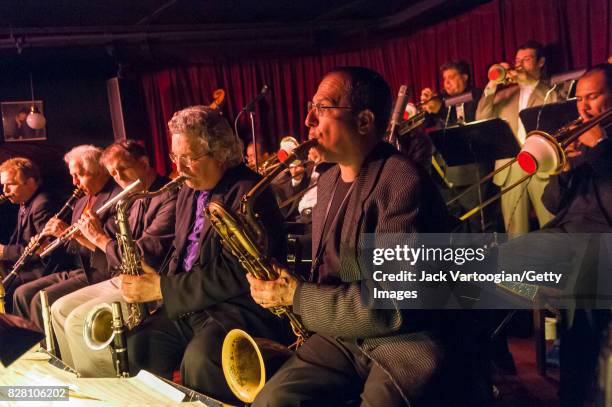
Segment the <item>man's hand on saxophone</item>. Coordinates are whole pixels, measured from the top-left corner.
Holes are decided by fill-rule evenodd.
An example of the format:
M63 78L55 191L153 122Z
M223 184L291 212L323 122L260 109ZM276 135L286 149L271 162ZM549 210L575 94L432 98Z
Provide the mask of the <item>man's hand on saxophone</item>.
M291 306L293 303L293 299L297 284L297 279L285 268L277 263L272 264L275 272L279 275L279 279L267 281L257 279L249 274L245 274L251 287L251 295L256 303L260 304L263 308L271 308L281 306Z
M143 261L141 263L144 274L136 276L134 275L120 274L119 278L121 282L121 289L124 300L129 303L139 303L160 300L162 299L162 295L160 285L160 275L149 265Z

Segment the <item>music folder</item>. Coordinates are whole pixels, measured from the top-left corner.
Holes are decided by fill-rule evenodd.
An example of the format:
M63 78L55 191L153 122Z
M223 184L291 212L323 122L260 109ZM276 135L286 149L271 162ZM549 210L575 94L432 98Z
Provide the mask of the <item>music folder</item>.
M442 156L448 166L465 165L480 162L488 162L500 159L513 158L520 152L520 147L510 127L504 120L496 118L455 125L434 131L429 134L437 150Z
M536 130L544 131L550 134L554 132L570 122L578 118L578 113L575 99L571 99L566 101L546 104L547 105L533 107L523 110L518 114L527 133Z
M38 330L36 326L31 322L17 316L6 314L0 314L0 363L5 367L7 367L38 342L44 338L44 334Z

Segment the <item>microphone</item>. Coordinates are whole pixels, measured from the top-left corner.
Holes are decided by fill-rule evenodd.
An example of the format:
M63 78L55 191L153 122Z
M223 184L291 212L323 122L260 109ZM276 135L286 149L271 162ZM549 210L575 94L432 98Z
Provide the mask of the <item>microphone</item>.
M262 88L258 95L247 104L241 111L246 112L253 111L257 102L264 98L267 93L268 93L270 88L266 83Z
M402 119L410 94L409 95L408 89L406 85L401 85L398 94L394 108L391 118L390 125L392 129L399 124Z

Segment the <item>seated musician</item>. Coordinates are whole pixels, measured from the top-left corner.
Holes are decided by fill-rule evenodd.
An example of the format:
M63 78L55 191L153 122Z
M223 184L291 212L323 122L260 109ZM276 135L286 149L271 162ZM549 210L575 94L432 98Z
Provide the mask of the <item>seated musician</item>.
M440 67L440 72L442 76L443 90L440 95L435 95L430 88L423 89L420 97L423 110L429 113L427 125L433 129L440 129L462 123L467 123L475 121L478 102L482 94L482 90L471 85L470 65L465 60L453 60L447 62ZM447 200L463 192L467 187L476 183L492 170L493 162L486 163L482 162L458 166L445 166L442 158L438 154L436 158L442 167L446 179L452 184L452 188L442 188L442 195ZM459 216L478 205L494 194L494 187L491 182L487 182L462 196L458 201L458 207L454 208ZM485 211L483 220L480 212L470 217L463 230L474 232L484 232L495 231L495 218L498 207L490 205ZM445 99L467 93L471 93L473 100L450 107L444 105Z
M320 84L306 118L310 138L317 138L323 160L338 163L319 177L317 204L313 209L313 252L316 256L309 282L298 281L282 267L276 268L281 277L274 281L263 281L248 277L253 298L264 307L292 306L308 330L314 333L266 384L255 400L254 406L342 405L361 399L362 405L381 406L424 405L455 405L459 403L436 403L435 398L449 392L430 387L441 369L444 350L435 322L440 311L434 314L423 310L371 309L362 303L362 272L369 267L364 234L433 232L444 231L445 207L432 182L423 170L382 140L389 117L391 101L390 89L380 75L366 68L349 67L337 69L327 74Z
M163 307L128 335L128 350L130 369L135 373L143 369L170 379L179 364L184 385L224 402L237 403L225 381L220 365L221 347L225 336L232 328L240 328L255 336L281 340L285 333L283 321L257 305L249 294L249 287L244 271L234 256L222 246L220 238L204 215L204 210L208 202L217 201L236 212L242 198L261 178L243 163L242 143L233 132L226 120L215 111L205 106L193 106L177 112L168 124L172 135L171 158L180 174L189 178L177 197L174 248L167 271L159 275L146 266L147 273L141 276L121 275L123 297L129 302L163 300ZM269 242L268 246L274 256L283 256L284 239L282 229L282 218L271 191L266 189L255 205Z
M45 224L54 214L57 207L56 203L43 188L39 168L28 158L16 157L3 162L0 166L0 182L3 186L3 191L11 203L20 205L16 226L7 245L0 244L0 260L6 273L10 272L13 265L19 258L32 238L43 230ZM33 280L43 275L44 267L40 260L36 259L31 262L26 269L21 271L16 278L7 289L6 297L7 301L7 312L11 312L11 304L12 294L15 288L22 284Z
M597 233L608 234L612 232L612 147L611 132L597 126L580 136L575 144L571 145L568 152L569 162L562 173L551 177L542 197L543 204L555 216L544 228L546 232L579 233ZM567 312L567 330L561 334L560 373L560 398L562 406L581 405L586 401L594 383L598 356L602 341L601 334L607 325L610 315L608 310L588 309L592 306L578 303L572 318L571 312ZM576 89L577 108L582 119L586 122L594 119L612 107L612 64L601 64L590 69L579 79ZM597 288L590 283L597 275L594 269L581 270L573 290L578 298L583 297L587 302ZM570 245L576 245L576 241L570 241ZM539 237L538 244L543 242Z
M87 347L84 341L83 327L85 319L94 306L103 303L110 303L122 300L118 276L83 288L57 299L51 308L53 326L63 361L74 368L84 377L114 377L116 373L112 361L111 354L108 349L94 350ZM176 200L176 189L153 197L136 200L129 209L127 214L133 240L140 255L148 264L159 267L171 245L174 235ZM150 165L145 148L136 142L129 141L112 144L104 150L101 157L101 162L118 185L124 189L138 179L142 181L142 189L134 191L156 191L169 182L168 178L158 175ZM109 268L108 276L115 275L119 272L122 262L121 249L115 235L110 233L103 228L99 216L90 212L84 216L79 228L84 237L94 244L97 253L104 253ZM124 320L127 320L127 307L122 303Z
M108 279L108 265L104 253L96 253L94 244L80 234L76 234L75 239L63 248L56 249L62 251L60 256L53 254L48 269L53 273L20 286L14 293L14 313L35 323L42 328L42 317L39 290L46 289L50 305L61 297L78 289ZM102 150L90 145L81 145L70 150L64 157L75 186L81 186L87 195L76 202L72 216L72 224L76 223L86 211L94 212L108 200L120 192L119 188L110 177L107 171L99 162ZM44 227L42 234L59 237L69 226L61 220L53 218ZM107 233L113 233L116 227L113 217L114 209L110 209L100 216L100 221ZM72 256L63 256L66 252Z
M582 134L565 150L569 161L561 173L551 176L542 196L542 203L555 217L539 231L530 233L512 240L499 247L500 262L506 270L522 270L528 268L535 270L552 270L563 275L558 284L538 289L543 296L541 301L564 305L561 314L563 327L560 331L560 384L559 389L561 406L583 406L588 399L594 384L598 355L603 341L601 336L609 320L609 309L597 309L599 293L609 294L609 284L600 286L609 272L604 259L610 255L603 248L612 231L612 143L609 132L598 125ZM584 122L589 122L612 108L612 65L602 64L592 68L579 79L576 88L577 109Z
M295 222L300 213L298 209L299 201L296 196L306 189L309 185L310 175L312 171L312 167L306 167L300 160L296 160L289 165L289 169L276 178L272 184L275 192L285 220L289 222ZM288 153L292 152L298 145L297 140L291 136L287 136L282 139L280 144L280 148Z

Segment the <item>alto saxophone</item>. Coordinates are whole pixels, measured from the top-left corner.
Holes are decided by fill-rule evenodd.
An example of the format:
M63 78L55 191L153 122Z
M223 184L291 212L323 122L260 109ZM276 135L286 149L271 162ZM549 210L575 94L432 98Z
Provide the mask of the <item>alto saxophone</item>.
M132 234L128 220L128 210L134 201L157 196L180 187L187 178L184 176L180 176L166 184L161 188L152 192L147 191L134 193L119 201L116 206L116 219L118 230L116 237L120 249L122 261L120 269L120 274L135 275L141 275L143 272L141 262L141 255L133 239ZM146 312L146 305L143 303L128 303L128 314L126 320L127 329L132 329L140 324Z
M223 244L227 245L238 259L243 268L255 278L263 280L276 280L279 276L273 268L269 257L266 234L253 209L254 203L257 198L278 174L287 168L294 161L306 155L309 149L317 145L317 140L313 139L303 143L294 149L292 153L282 162L272 170L249 191L242 197L239 213L235 214L219 202L210 202L206 208L206 215L214 228L221 237ZM297 338L297 345L303 342L310 335L301 321L288 306L278 306L270 309L274 314L279 316L286 315Z

